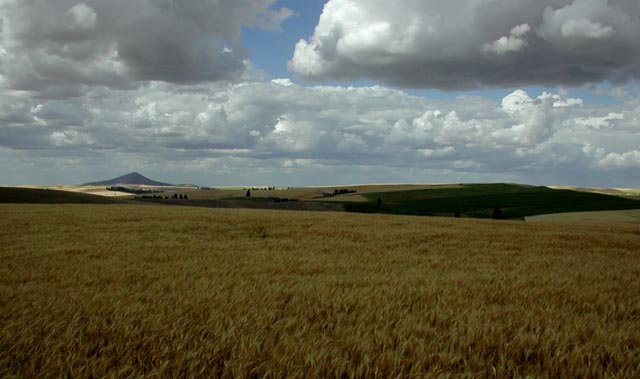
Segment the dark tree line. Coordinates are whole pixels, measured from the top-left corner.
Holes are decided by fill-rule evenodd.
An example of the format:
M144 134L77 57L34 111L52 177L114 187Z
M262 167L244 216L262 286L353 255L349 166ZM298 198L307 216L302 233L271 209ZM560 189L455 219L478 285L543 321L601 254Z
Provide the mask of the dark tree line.
M347 194L354 193L358 192L356 190L344 189L335 189L333 193L334 193L334 197L336 195Z
M135 199L158 199L163 200L161 199L168 200L188 200L188 196L185 194L178 194L176 193L169 197L169 196L152 195L150 196L146 195L140 196L135 197Z
M133 187L111 186L110 187L106 187L107 190L112 191L122 192L136 194L150 194L161 193L165 191L155 189L133 188Z

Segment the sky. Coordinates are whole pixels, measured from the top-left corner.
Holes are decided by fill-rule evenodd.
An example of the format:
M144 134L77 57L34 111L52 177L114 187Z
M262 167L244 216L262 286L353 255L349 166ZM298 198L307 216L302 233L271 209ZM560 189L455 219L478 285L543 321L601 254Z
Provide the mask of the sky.
M531 184L640 188L640 0L347 0L0 0L0 185L41 185L74 184L111 178L135 171L160 181L210 186L243 185L299 186L371 183L441 183L510 182Z

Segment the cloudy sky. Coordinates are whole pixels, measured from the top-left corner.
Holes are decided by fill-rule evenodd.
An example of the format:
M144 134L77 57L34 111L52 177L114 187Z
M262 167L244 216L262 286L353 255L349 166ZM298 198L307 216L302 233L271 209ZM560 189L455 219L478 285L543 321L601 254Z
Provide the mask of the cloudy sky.
M514 182L547 185L564 184L612 187L640 187L640 0L249 0L0 0L0 185L82 183L138 171L157 180L205 185L305 185L394 182Z

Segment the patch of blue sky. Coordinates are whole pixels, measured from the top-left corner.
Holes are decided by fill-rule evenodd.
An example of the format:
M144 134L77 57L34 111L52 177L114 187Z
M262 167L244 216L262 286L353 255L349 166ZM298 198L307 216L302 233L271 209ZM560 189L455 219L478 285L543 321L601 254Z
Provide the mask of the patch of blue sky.
M241 42L249 51L249 58L257 68L263 70L270 79L283 78L290 78L300 85L311 86L322 85L347 87L351 86L358 87L378 85L382 85L372 80L342 81L304 82L296 80L287 68L288 61L292 58L296 43L301 39L308 39L312 36L325 4L327 0L280 0L271 5L275 9L285 7L293 11L293 15L281 24L282 31L265 31L261 29L245 27L243 31ZM411 95L436 100L453 100L462 96L478 96L499 101L503 98L517 89L525 90L531 97L536 97L544 92L555 93L563 92L569 97L582 99L585 104L602 105L611 105L617 103L624 95L631 96L639 96L638 86L635 82L622 86L615 86L609 83L603 83L591 86L573 87L554 87L532 86L505 88L481 89L458 91L444 91L436 89L408 89L396 88Z
M272 6L273 10L285 7L293 11L293 15L281 24L282 31L265 31L258 28L244 27L240 42L251 52L249 58L257 68L264 70L271 79L280 78L287 78L291 76L287 68L287 62L292 58L296 43L301 39L307 39L313 34L326 0L283 0L275 2Z

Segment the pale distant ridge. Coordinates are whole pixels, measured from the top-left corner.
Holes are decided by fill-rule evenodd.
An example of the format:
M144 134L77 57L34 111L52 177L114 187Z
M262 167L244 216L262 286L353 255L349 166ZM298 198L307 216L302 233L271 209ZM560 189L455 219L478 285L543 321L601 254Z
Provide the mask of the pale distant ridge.
M115 178L109 180L86 183L83 185L90 186L104 186L127 185L134 185L157 186L174 186L174 185L153 180L146 177L141 174L136 172L134 172Z

